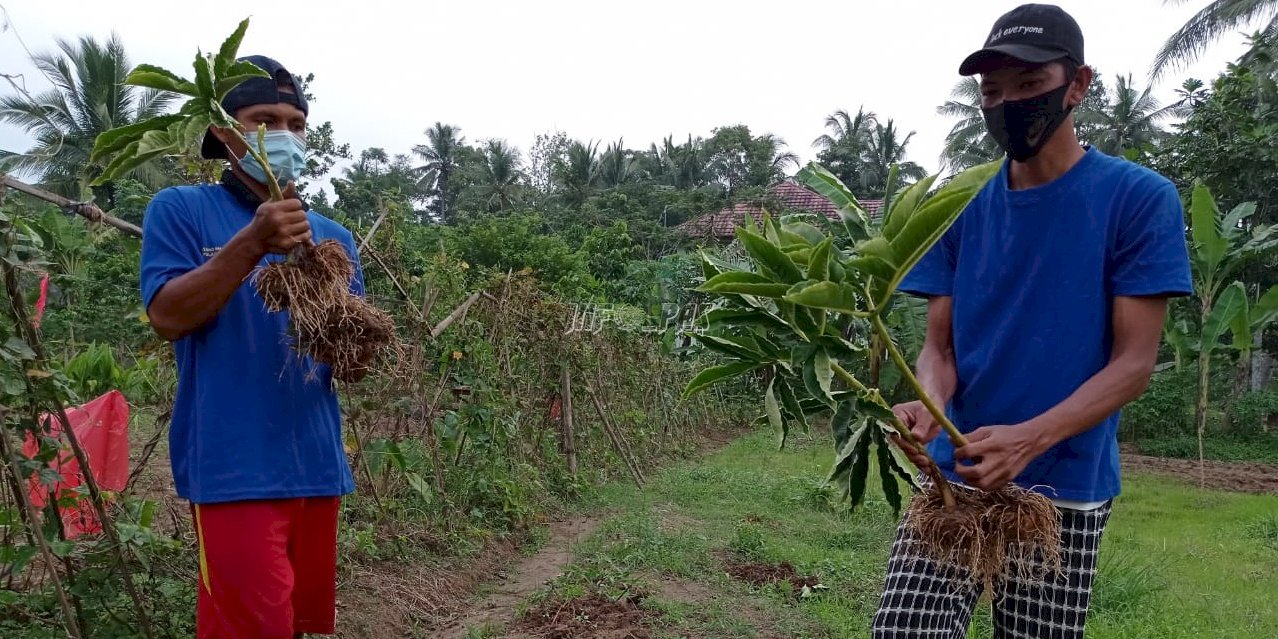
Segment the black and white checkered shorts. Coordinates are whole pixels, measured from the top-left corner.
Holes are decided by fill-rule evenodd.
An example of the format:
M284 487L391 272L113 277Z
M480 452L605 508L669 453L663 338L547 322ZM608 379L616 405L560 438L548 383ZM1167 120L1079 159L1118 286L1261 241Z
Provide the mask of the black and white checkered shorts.
M1087 511L1061 509L1062 569L1061 574L1049 575L1044 583L1027 583L1012 577L999 581L991 597L995 639L1082 639L1092 588L1096 574L1100 540L1112 508L1112 501L1099 508ZM920 555L910 530L903 519L893 547L881 602L872 624L872 638L880 639L965 639L975 606L982 593L982 586L951 572L944 572Z

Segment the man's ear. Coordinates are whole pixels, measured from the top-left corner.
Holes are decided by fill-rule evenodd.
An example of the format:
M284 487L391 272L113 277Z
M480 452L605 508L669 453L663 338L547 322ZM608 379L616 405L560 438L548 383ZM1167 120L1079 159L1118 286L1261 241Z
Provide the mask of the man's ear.
M1067 104L1075 108L1080 106L1090 89L1091 84L1094 78L1094 71L1090 66L1082 65L1077 70L1066 99Z
M238 158L244 155L247 151L246 146L241 142L239 138L232 133L231 130L214 126L210 126L210 131L216 139L228 148L232 157Z

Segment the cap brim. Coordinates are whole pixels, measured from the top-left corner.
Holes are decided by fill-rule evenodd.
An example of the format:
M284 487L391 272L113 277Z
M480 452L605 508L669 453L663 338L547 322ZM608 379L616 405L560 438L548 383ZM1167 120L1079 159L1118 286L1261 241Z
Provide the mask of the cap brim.
M1006 66L1009 59L1032 64L1041 64L1069 57L1069 53L1061 49L1022 44L1006 44L984 48L968 56L962 63L959 70L961 75L966 76L986 73L992 70Z
M225 145L220 142L210 131L206 131L201 147L201 154L204 159L227 159Z

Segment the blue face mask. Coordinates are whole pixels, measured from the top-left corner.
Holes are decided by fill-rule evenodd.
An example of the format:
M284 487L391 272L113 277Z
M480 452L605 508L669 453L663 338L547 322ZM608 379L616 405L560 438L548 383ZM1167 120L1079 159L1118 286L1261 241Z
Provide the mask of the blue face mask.
M271 170L280 186L284 186L291 181L298 181L306 167L307 149L304 139L300 136L285 130L267 131L263 139ZM254 157L246 152L239 160L240 165L248 175L264 185L267 181L266 172ZM250 131L244 137L253 150L258 150L258 135L256 131Z

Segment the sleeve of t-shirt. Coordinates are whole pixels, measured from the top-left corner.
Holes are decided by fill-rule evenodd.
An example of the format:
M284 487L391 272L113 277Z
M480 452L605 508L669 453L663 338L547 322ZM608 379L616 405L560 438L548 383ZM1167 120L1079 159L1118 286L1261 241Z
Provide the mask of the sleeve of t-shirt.
M1129 210L1117 232L1110 285L1115 296L1179 296L1193 294L1193 288L1185 232L1184 212L1179 194L1170 182L1162 181L1154 192L1137 206Z
M198 230L176 190L166 189L157 193L149 204L144 214L142 244L140 262L140 283L144 308L148 308L156 295L167 282L200 266L203 260Z
M923 257L905 277L899 287L900 291L921 297L953 296L956 263L958 228L957 224L946 231L942 237Z

